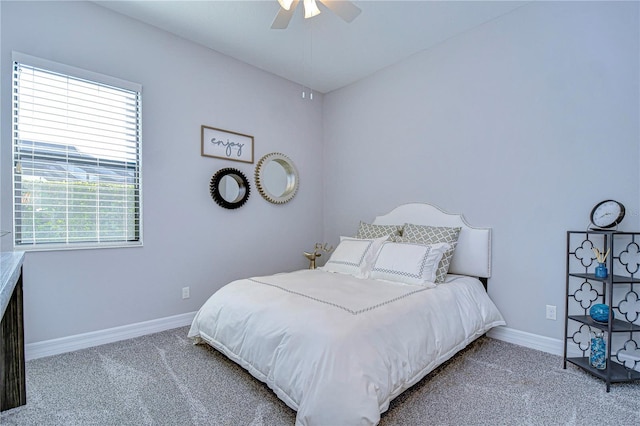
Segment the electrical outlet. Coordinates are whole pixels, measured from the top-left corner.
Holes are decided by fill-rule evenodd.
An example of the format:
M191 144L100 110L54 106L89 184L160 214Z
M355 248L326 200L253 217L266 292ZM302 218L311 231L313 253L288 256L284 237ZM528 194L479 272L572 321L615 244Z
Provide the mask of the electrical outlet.
M190 296L190 287L187 286L182 288L182 299L188 299Z
M556 306L554 305L546 305L546 319L552 320L556 320Z

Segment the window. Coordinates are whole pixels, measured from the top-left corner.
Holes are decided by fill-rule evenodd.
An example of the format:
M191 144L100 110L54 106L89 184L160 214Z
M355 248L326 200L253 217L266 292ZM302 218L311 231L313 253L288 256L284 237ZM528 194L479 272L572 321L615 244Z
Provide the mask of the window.
M141 125L141 86L136 84L13 52L13 163L14 246L20 249L49 249L141 245L141 170L140 147Z

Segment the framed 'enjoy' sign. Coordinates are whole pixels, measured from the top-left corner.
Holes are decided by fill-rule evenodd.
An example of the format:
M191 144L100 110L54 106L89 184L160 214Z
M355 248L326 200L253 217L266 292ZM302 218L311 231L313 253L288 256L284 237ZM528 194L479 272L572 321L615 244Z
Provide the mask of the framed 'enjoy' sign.
M201 155L205 156L243 162L253 163L254 144L254 140L253 136L243 134L231 131L201 125Z

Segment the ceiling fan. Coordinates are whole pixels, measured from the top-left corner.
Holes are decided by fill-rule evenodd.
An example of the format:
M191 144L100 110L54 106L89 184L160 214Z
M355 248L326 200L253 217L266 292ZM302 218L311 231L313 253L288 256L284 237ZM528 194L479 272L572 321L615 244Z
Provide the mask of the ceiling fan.
M302 0L304 7L304 15L305 19L315 16L321 13L318 7L317 2L321 3L345 21L351 22L361 13L361 9L354 5L351 1L343 0ZM271 29L286 29L300 0L278 0L281 7L272 24Z

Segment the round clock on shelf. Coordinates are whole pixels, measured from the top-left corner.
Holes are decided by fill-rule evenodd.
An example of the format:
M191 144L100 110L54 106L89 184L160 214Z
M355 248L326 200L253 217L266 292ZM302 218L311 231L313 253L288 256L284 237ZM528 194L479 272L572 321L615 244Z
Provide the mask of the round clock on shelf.
M608 229L618 225L623 219L625 215L625 208L623 204L614 200L604 200L595 205L591 212L590 217L591 223L595 229Z

